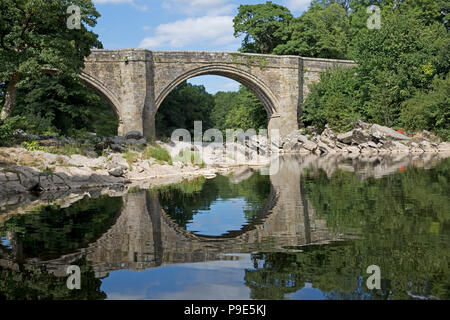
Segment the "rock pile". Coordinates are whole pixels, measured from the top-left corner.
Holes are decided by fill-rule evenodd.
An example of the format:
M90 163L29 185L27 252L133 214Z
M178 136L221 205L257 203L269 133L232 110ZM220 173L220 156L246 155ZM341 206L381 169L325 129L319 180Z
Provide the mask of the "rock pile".
M342 134L337 134L327 126L320 135L313 130L306 136L302 130L296 130L288 135L282 140L280 153L291 153L306 154L313 153L319 155L341 153L351 156L357 156L361 154L421 153L430 152L434 153L441 152L450 152L450 142L445 142L441 143L439 139L426 131L411 137L405 135L390 128L376 124L369 124L358 120L357 127L350 131Z
M100 153L104 150L109 150L113 152L124 152L128 149L135 147L140 148L147 146L147 141L141 133L137 131L133 131L129 132L124 136L98 137L95 133L87 133L86 137L77 139L70 137L59 137L51 135L34 135L26 133L21 130L15 130L14 137L17 142L30 141L37 141L40 146L53 147L64 145L80 146L84 146L87 151L89 156L94 157L99 153Z

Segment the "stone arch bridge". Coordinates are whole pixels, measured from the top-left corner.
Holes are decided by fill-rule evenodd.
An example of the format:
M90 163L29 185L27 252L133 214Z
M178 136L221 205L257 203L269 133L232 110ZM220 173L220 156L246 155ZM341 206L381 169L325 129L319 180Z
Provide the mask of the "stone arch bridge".
M118 134L122 135L130 131L140 131L148 138L155 137L155 115L163 100L177 85L190 78L203 75L219 75L235 80L249 88L262 102L269 118L269 129L279 129L281 137L298 128L297 118L301 110L301 105L308 92L308 85L319 79L320 73L332 67L341 66L345 67L354 65L353 61L309 58L294 56L283 56L221 52L154 51L143 49L123 49L119 50L93 50L91 54L85 61L85 68L79 76L85 83L99 92L113 108L119 120Z

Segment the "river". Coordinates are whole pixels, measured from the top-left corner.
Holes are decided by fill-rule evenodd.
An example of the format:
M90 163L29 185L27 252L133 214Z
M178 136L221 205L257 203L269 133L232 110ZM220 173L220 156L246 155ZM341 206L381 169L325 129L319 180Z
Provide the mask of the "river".
M259 169L241 168L229 176L203 177L180 183L143 189L138 187L106 195L101 192L85 192L67 201L49 197L12 206L3 206L0 210L0 299L384 299L450 299L450 159L426 160L410 156L387 159L350 159L343 161L295 158L281 158L279 172L270 176L261 174ZM71 265L80 266L81 289L73 291L67 288L67 268ZM380 269L379 288L369 288L367 268L373 265Z

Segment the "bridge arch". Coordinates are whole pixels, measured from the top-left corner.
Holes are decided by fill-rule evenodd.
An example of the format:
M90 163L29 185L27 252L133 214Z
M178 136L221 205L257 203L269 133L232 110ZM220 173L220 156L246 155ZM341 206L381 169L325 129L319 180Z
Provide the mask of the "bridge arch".
M247 87L262 103L267 113L269 119L272 117L277 115L278 111L278 101L276 97L269 87L260 79L250 73L230 65L224 64L212 64L192 69L178 76L164 88L156 99L155 110L157 111L164 100L172 90L183 82L191 78L204 75L213 75L222 76L236 81Z
M259 229L264 229L264 224L267 218L273 213L273 209L276 205L278 200L279 194L274 185L270 181L270 192L263 207L259 211L255 219L249 224L244 225L241 229L229 231L222 235L218 236L214 236L199 234L183 229L164 209L160 204L159 207L162 221L174 231L178 235L182 236L187 241L193 240L202 242L215 241L220 241L224 243L228 242L233 243L236 241L240 241L242 238L249 237ZM157 198L153 199L155 200L159 202Z
M112 109L114 113L119 121L119 125L118 134L121 135L122 120L121 111L120 113L121 104L118 97L106 87L103 84L100 80L89 74L85 72L81 72L79 78L82 82L95 91L104 99L105 99Z

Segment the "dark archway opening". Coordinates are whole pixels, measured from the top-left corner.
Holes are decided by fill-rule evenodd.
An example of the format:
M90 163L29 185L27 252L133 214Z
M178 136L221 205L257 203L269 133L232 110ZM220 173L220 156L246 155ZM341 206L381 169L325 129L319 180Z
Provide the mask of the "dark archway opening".
M171 91L163 101L157 111L155 120L156 126L156 134L158 139L168 139L174 130L181 128L189 130L193 135L194 121L202 121L202 131L213 128L218 129L223 132L227 129L241 129L245 130L252 129L267 129L270 115L265 105L252 91L242 84L223 76L197 76L182 82Z

